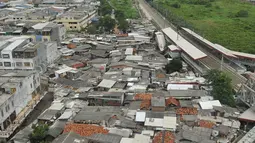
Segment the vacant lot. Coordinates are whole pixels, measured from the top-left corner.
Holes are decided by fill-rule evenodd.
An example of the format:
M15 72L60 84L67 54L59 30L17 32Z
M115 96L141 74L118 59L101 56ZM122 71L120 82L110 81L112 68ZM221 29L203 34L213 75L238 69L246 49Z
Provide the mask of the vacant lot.
M158 7L166 9L173 13L175 15L184 19L192 25L193 29L202 35L206 38L215 43L219 43L227 48L234 50L246 52L255 54L255 6L249 3L238 0L154 0L154 3L158 3Z

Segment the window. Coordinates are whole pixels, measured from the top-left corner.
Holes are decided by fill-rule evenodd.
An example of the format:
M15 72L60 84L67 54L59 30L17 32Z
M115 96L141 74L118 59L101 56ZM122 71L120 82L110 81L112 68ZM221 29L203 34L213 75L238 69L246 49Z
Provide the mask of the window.
M24 62L24 66L26 67L30 67L30 62Z
M12 107L14 107L14 101L10 102L12 103Z
M32 82L30 85L32 89Z
M15 18L12 19L15 20Z
M5 108L7 113L9 110L9 105L8 104Z
M18 67L22 67L22 62L16 62L16 66Z
M10 58L9 54L3 54L3 56L1 57L6 58Z
M77 22L69 22L69 24L77 24Z
M7 67L11 67L11 62L4 62L4 66Z
M58 24L62 24L62 22L58 22Z
M72 26L70 26L70 29L72 29Z
M76 26L73 27L76 29Z
M3 64L4 63L0 62L0 66L3 66Z
M2 109L1 112L1 116L4 117L4 113Z

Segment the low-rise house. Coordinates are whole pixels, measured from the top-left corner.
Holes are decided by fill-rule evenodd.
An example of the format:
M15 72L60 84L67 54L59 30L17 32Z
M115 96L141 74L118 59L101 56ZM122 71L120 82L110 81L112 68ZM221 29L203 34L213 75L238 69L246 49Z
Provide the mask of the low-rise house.
M98 86L99 90L104 91L108 90L114 86L116 82L117 81L112 80L104 79L98 84L97 88Z
M89 93L87 97L86 97L89 102L90 105L108 106L119 106L123 105L124 101L124 93L122 92L91 92L93 93Z
M81 136L80 135L73 132L66 132L68 133L64 133L58 137L54 140L52 141L55 143L69 143L73 142L86 143L90 143L87 141L89 140Z
M122 137L118 135L108 134L94 134L94 135L86 137L88 140L89 138L89 142L98 143L120 143L120 142L122 138Z
M63 103L59 103L57 102L55 103L54 103L46 110L38 117L38 121L48 123L50 124L54 122L57 118L61 116L61 115L64 111L65 107Z
M41 41L45 42L50 41L55 41L59 43L63 40L65 39L66 30L63 24L58 24L50 22L46 22L44 23L39 23L30 27L27 32L26 35L31 35L33 41Z
M172 58L179 58L180 56L181 49L179 48L175 45L169 45L167 51L166 49L165 55L168 55Z
M100 71L105 72L106 70L106 68L109 63L109 59L107 58L96 58L98 59L94 59L87 62L88 65L90 65Z

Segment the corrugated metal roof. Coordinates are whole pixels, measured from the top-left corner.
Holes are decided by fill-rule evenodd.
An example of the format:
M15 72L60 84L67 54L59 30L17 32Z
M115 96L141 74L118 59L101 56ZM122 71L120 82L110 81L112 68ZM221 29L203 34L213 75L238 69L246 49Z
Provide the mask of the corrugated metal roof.
M221 107L222 106L219 100L215 100L211 101L199 102L200 105L202 109L213 109L213 106L220 106Z
M162 30L168 37L169 38L180 48L187 54L195 60L203 58L207 56L206 54L201 51L193 45L186 40L181 36L176 33L172 28L168 27L169 28L162 29Z
M107 88L111 88L116 82L116 81L105 79L103 79L98 86L99 87Z
M144 122L146 117L146 112L136 112L136 116L135 121L138 122Z
M43 29L43 28L49 24L49 22L44 22L46 23L39 23L31 27L37 30Z

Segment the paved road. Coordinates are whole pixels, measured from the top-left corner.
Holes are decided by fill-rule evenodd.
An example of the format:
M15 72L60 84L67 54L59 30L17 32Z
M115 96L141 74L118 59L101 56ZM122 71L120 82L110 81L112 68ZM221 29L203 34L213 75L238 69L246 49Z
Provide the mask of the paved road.
M139 1L140 6L144 12L149 14L151 16L148 18L152 18L152 19L160 28L173 27L173 29L175 29L173 25L166 20L165 19L162 15L158 13L155 9L151 7L143 0L136 0ZM196 43L188 37L181 34L183 37L199 49L208 55L207 57L199 60L202 64L206 65L208 68L213 69L220 69L221 65L221 61L206 50L207 48L202 46L198 43ZM245 78L241 75L237 73L236 72L234 69L229 66L225 64L223 64L222 69L224 71L230 76L232 80L232 84L235 89L238 90L239 85L246 82L246 78Z

